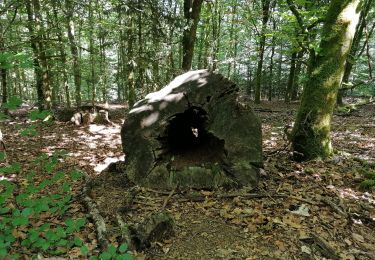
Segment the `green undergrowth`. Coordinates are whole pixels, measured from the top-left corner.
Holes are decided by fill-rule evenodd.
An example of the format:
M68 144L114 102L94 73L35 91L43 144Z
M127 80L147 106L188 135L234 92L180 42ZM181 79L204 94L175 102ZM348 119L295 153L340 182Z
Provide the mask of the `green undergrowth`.
M353 159L361 164L361 168L359 171L359 173L363 176L364 180L360 183L360 189L365 190L369 190L370 188L375 186L375 162L369 162L365 160L357 158Z
M0 259L22 259L26 256L32 259L38 259L38 255L51 256L67 255L73 249L78 249L75 257L106 260L113 259L132 259L131 255L127 253L127 245L123 244L119 246L110 245L103 253L98 250L90 251L88 246L81 237L80 232L85 228L87 221L85 217L76 217L69 211L72 207L74 193L72 187L79 184L84 174L77 169L63 170L63 162L67 155L66 151L60 150L50 154L42 153L38 156L29 160L28 167L19 163L9 163L5 151L0 152L0 255ZM44 120L50 113L44 111L40 112L33 112L29 115L30 119L35 121L30 129L26 127L20 131L20 135L38 135L37 129L48 120ZM17 105L11 104L6 107L13 110ZM18 99L10 99L18 102Z

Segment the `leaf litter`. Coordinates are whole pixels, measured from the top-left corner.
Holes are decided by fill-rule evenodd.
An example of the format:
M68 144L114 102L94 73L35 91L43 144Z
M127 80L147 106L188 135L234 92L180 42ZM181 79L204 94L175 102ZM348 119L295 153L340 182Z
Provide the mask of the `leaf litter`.
M163 209L173 216L175 223L175 235L169 239L152 243L151 247L140 252L133 252L135 259L266 259L270 258L289 259L375 259L375 199L374 188L365 191L360 189L364 168L373 171L375 130L369 126L369 120L375 117L375 105L367 105L358 112L344 117L335 114L333 124L333 143L338 152L331 159L324 161L318 160L300 163L291 161L284 134L284 126L292 123L297 108L295 104L267 103L261 105L268 110L257 111L263 122L264 166L259 185L255 190L219 191L176 191L172 194L168 191L156 191L139 187L129 210L123 208L132 186L121 173L121 169L114 173L106 170L99 174L98 165L106 164L123 159L120 135L121 122L119 117L116 125L107 126L93 125L82 127L56 122L38 129L41 135L20 137L22 129L28 122L0 123L8 149L8 161L22 163L22 170L14 176L14 182L22 186L27 180L25 173L33 169L36 173L33 182L40 184L52 172L76 169L84 171L93 178L93 186L89 195L96 203L108 227L108 241L119 245L121 238L115 217L118 212L122 212L126 224L141 222L149 215ZM59 149L65 150L70 154L50 173L32 163L32 158L36 158L41 151L50 154ZM75 195L66 214L75 217L88 217L87 212L79 198L84 183L82 179L71 186ZM92 252L99 251L95 227L89 217L86 225L77 234ZM32 221L36 227L46 222L64 224L64 220L56 215L45 214ZM65 253L68 258L85 258L76 247ZM33 253L16 243L13 252L24 252L25 259ZM20 228L13 234L21 240L27 231ZM56 186L47 186L43 192L47 195L55 192Z

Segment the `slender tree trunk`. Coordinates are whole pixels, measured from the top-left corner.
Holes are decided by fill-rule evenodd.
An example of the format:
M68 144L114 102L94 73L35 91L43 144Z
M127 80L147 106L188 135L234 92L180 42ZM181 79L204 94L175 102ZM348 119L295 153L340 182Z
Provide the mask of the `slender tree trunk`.
M212 55L212 71L216 71L218 62L218 58L217 57L221 47L221 40L220 42L221 37L222 17L222 9L220 5L219 0L215 0L214 5L214 14L212 20L212 38L214 39Z
M75 39L74 31L73 10L73 4L72 0L65 0L66 10L66 24L68 35L68 36L73 63L73 73L74 77L75 93L75 99L77 107L81 106L81 75L79 57L78 48Z
M42 78L44 97L44 109L51 109L52 105L52 92L50 74L49 70L49 66L46 53L45 44L45 35L43 25L42 17L40 11L40 5L39 0L32 0L35 17L35 23L34 23L36 31L36 42L38 51L38 55L40 62L42 73Z
M3 104L7 103L8 99L7 86L7 70L5 68L5 64L6 63L2 62L0 64L1 69L0 70L1 79L2 93L2 104Z
M250 98L252 95L252 69L250 59L247 63L247 83L246 92L249 96Z
M263 64L265 47L266 37L266 31L267 25L269 18L270 4L271 0L262 0L262 28L260 34L259 46L258 53L258 62L256 75L255 94L255 103L258 104L260 103L261 93L261 86L262 76Z
M135 86L135 78L134 57L134 25L134 19L131 15L129 12L129 14L127 24L128 24L128 28L127 33L128 37L127 46L127 56L128 62L127 71L128 75L127 82L127 100L130 108L134 105L136 97Z
M8 102L7 84L7 73L5 61L2 61L0 64L0 72L2 91L2 103L3 105ZM0 25L0 53L4 51L5 49L4 39L2 33L2 25Z
M144 45L143 38L143 29L142 16L143 18L142 12L138 12L137 21L137 39L138 43L137 56L137 65L138 71L136 81L136 85L137 89L142 90L143 90L145 86L144 85L145 81L144 80L144 63L143 59L144 53L143 55L144 50L143 45ZM138 0L138 2L137 6L139 10L142 10L142 6L141 1L144 1L142 0ZM150 90L146 85L146 93L150 92Z
M69 109L71 106L70 96L69 89L68 79L67 64L66 53L64 48L63 33L62 29L60 27L60 23L58 17L58 12L55 1L54 3L53 1L53 9L56 28L57 30L58 48L60 56L60 60L62 65L62 72L63 88L65 93L65 97L66 105Z
M196 38L196 33L199 20L200 16L201 7L202 7L203 0L184 0L184 17L186 20L186 28L183 33L183 37L182 41L183 51L182 70L187 71L191 70L194 51L194 46Z
M270 64L269 68L270 68L269 74L268 91L268 101L270 101L272 100L273 78L274 62L275 46L275 36L273 35L271 43L271 47ZM274 18L273 20L273 31L277 30L276 29L276 22Z
M365 28L365 37L366 49L366 53L368 65L369 77L371 79L373 79L372 64L372 60L370 52L369 37L368 29L366 23Z
M364 3L362 11L361 11L359 20L350 50L346 61L343 79L340 88L345 87L349 82L351 71L352 73L353 66L355 62L359 55L358 52L360 45L361 40L363 36L363 32L365 28L366 24L366 19L371 8L374 0L365 0ZM345 90L339 89L337 97L337 104L340 106L344 105L343 104L343 98Z
M291 57L291 61L289 73L287 87L285 94L285 103L289 103L290 102L293 88L294 82L295 77L296 65L297 52L293 51Z
M37 39L34 30L34 25L33 27L34 22L33 13L31 4L31 0L27 0L26 2L26 6L28 19L27 27L30 35L30 43L33 53L33 63L35 79L35 82L37 94L37 101L39 111L44 109L44 100L45 100L43 88L43 75L39 60L39 51L37 45Z
M330 130L332 115L337 96L337 92L343 77L344 73L346 59L351 47L357 25L359 20L360 0L332 0L330 4L322 31L320 47L321 52L311 60L309 79L304 89L302 97L301 103L291 137L295 160L302 160L313 159L319 157L325 158L331 155L333 150L331 143Z
M232 60L228 62L227 77L228 78L230 79L232 74L232 67L234 66L234 62L235 56L234 58L234 53L236 42L235 25L237 8L237 4L232 2L232 6L231 17L229 35L229 49L227 53L228 54L227 59L228 59Z
M282 93L281 89L282 90L285 88L281 86L282 84L282 73L283 55L283 45L281 44L279 52L277 71L277 85L278 89L277 94L278 99L280 99L280 94Z
M91 98L91 104L95 106L96 100L96 87L95 60L95 54L96 56L95 50L95 46L94 41L95 37L94 32L94 16L93 12L92 1L90 1L88 6L89 10L89 30L88 28L89 36L89 47L90 55L89 53L90 59L90 78Z
M292 89L291 98L292 101L296 101L298 97L299 87L299 77L302 67L302 60L304 55L304 51L302 50L298 52L296 62L296 66Z

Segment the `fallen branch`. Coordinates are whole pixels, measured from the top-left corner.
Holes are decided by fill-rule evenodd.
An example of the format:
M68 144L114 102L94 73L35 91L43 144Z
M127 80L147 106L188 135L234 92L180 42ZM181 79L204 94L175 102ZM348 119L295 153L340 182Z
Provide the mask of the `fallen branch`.
M106 250L108 246L108 241L106 237L106 233L107 231L105 222L98 209L97 208L96 203L89 197L87 188L89 183L91 183L91 178L86 174L88 173L83 172L86 182L83 188L83 197L82 199L89 213L89 214L93 221L96 228L96 231L99 245L102 250Z
M329 206L337 213L342 216L346 218L348 217L348 213L347 213L343 210L336 204L334 202L327 198L323 197L322 199L321 197L321 201L328 205Z
M135 248L134 245L132 241L130 232L128 227L125 223L122 217L119 213L116 213L116 217L119 227L120 227L121 237L124 243L125 242L128 246L128 247L131 251L136 249Z
M176 188L175 188L172 190L171 191L168 196L164 201L163 205L162 206L162 210L164 210L172 196L174 195Z
M329 259L337 260L341 259L340 258L333 248L329 245L327 241L320 237L316 234L315 233L311 233L311 235L314 241L317 246L317 248L323 256Z

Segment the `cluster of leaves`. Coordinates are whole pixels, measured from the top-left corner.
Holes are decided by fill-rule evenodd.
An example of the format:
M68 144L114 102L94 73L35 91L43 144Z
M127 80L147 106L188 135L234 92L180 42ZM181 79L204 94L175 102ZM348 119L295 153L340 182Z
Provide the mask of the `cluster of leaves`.
M375 164L373 163L368 165L363 168L363 173L365 180L362 181L360 185L360 188L363 190L367 190L374 186L375 186L375 172L374 167L375 169Z
M72 196L72 184L82 178L82 172L75 170L67 172L58 170L57 167L63 158L67 156L67 151L59 150L50 155L44 153L32 160L33 171L24 172L21 163L4 164L0 169L1 178L0 183L0 258L9 257L13 259L19 259L23 253L32 255L41 252L51 255L59 255L64 254L74 247L79 247L82 256L90 256L90 259L132 259L131 255L126 253L128 245L122 244L117 248L111 245L97 256L93 256L89 249L77 235L86 223L86 219L67 217L67 212L71 206ZM40 120L42 123L49 113L45 111L33 111L29 116L31 120ZM15 109L21 102L19 98L11 98L5 107L9 109ZM35 127L28 131L24 130L24 135L30 134L34 135L38 134ZM7 158L5 152L0 152L0 162L5 162ZM11 248L15 247L26 252L18 250L16 254ZM40 174L46 175L41 178Z
M75 246L83 246L83 242L73 234L79 231L86 223L85 219L79 218L76 219L70 218L65 219L64 224L46 223L37 223L42 214L48 214L57 218L64 216L69 207L72 198L70 182L80 179L83 174L78 171L74 170L68 174L70 180L68 181L64 172L58 172L50 178L45 178L41 183L36 184L34 180L36 173L32 172L27 173L25 178L19 183L14 183L11 179L6 177L12 174L18 174L21 170L21 164L15 164L2 168L2 173L6 176L0 182L0 233L3 234L0 238L0 258L9 255L9 250L14 246L21 246L26 248L32 252L37 252L41 251L56 255L64 253L69 249ZM63 153L57 152L50 157L44 154L33 161L33 163L41 165L45 168L46 172L50 172L54 169ZM53 194L45 194L43 192L54 185L58 186L57 192ZM16 254L11 257L17 259L20 255Z

